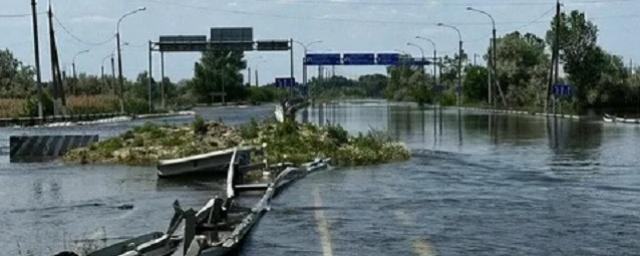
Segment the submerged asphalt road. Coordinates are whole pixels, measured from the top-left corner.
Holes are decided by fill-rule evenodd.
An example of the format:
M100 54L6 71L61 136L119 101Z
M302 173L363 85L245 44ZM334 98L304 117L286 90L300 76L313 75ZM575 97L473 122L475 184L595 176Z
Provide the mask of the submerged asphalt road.
M434 122L433 109L421 109L408 105L371 101L329 105L314 109L309 118L315 122L338 123L353 133L375 129L386 130L392 137L404 141L415 153L410 161L377 166L333 170L317 172L292 185L279 196L245 243L241 255L579 255L638 255L640 235L640 126L613 125L596 122L561 120L556 121L533 117L495 115L450 110L444 111L442 126ZM186 180L169 181L157 180L153 168L136 168L112 166L65 166L59 163L18 165L8 164L8 157L3 153L0 164L0 207L0 222L4 228L0 238L0 245L11 255L29 250L35 255L48 254L66 246L87 245L80 240L88 238L107 238L96 243L113 242L120 238L166 228L173 200L180 199L183 205L197 207L203 204L216 186L215 182ZM238 123L257 117L270 115L271 108L254 107L247 109L231 108L199 111L210 120L224 119ZM118 134L133 124L92 127L106 134ZM5 133L21 134L24 130L3 129L0 145L8 144ZM169 122L191 122L187 119Z
M442 131L437 123L434 131L433 109L422 110L412 106L374 102L332 104L312 113L311 120L338 123L353 132L377 129L388 130L391 136L406 142L414 151L413 159L407 162L378 166L332 170L313 174L295 184L273 202L272 211L264 217L246 245L242 255L637 255L640 250L640 142L640 127L565 120L555 121L526 116L493 116L482 113L463 113L459 122L457 110L449 110L444 113Z
M177 198L184 207L199 208L208 200L217 186L216 182L204 180L157 180L155 167L95 166L66 165L59 162L27 164L9 164L9 136L16 135L99 134L101 138L108 138L119 134L134 126L141 125L146 121L172 124L189 123L193 121L193 117L176 117L87 126L48 128L0 128L0 202L0 241L1 255L51 255L58 251L78 248L89 249L116 242L122 239L154 231L166 231L173 212L172 204ZM248 122L252 118L261 119L272 115L273 106L266 105L254 107L242 107L200 108L195 111L208 120L220 120L233 125Z

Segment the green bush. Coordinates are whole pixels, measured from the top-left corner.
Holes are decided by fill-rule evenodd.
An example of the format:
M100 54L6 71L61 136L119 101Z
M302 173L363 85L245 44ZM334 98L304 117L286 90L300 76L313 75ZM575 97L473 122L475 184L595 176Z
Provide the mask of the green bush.
M442 93L439 98L440 100L440 104L443 106L453 106L457 104L457 96L455 93L455 92L450 91L446 91Z
M38 97L39 96L35 95L33 96L28 98L26 105L24 106L25 110L24 111L26 115L31 116L38 116ZM47 92L43 92L41 100L42 100L43 106L43 111L44 115L53 115L54 105L53 99L51 95Z
M240 131L242 139L254 139L258 137L259 133L259 126L258 122L254 119L252 118L250 122L247 124L240 127Z
M195 119L192 124L192 128L196 134L198 134L203 135L207 133L208 128L206 123L204 119L200 116L196 116Z
M148 113L149 111L149 106L147 101L143 99L130 97L125 99L125 111L130 114L141 114Z

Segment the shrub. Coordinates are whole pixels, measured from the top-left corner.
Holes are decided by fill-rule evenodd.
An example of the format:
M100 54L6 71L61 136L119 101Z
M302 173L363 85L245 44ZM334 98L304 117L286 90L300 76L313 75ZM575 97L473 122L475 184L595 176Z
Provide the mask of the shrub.
M258 122L254 119L252 118L250 122L247 124L240 127L240 131L242 139L254 139L258 137L259 133L259 127Z
M200 116L196 116L195 119L192 124L192 128L195 134L203 135L207 133L208 129L207 125L204 119Z
M147 101L142 99L129 97L131 98L129 98L125 99L125 110L127 113L134 114L141 114L148 113L149 111L149 106Z

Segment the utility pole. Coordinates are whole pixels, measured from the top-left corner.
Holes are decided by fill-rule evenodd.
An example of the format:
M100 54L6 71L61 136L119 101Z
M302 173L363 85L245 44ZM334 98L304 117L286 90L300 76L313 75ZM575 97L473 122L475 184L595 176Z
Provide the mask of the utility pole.
M559 77L559 39L561 34L560 31L560 11L561 9L560 0L557 0L557 5L556 9L557 9L558 17L556 21L556 26L555 51L556 51L555 56L554 79L554 85L558 83ZM554 96L554 101L553 99L554 109L554 115L556 111L556 106L557 100L555 94Z
M64 107L66 103L63 84L62 79L62 75L60 71L58 54L57 49L54 30L53 23L53 13L51 4L49 2L48 17L49 28L51 59L52 78L54 101L54 115L59 115L65 113Z
M551 69L549 75L549 81L547 89L547 98L545 106L546 111L551 100L552 94L552 87L556 84L558 79L559 63L558 58L559 60L559 52L560 22L561 6L559 0L557 0L556 6L555 27L555 34L554 43L552 51L552 62ZM553 98L553 109L555 114L555 95Z
M33 25L34 41L34 53L35 57L36 77L36 82L38 102L38 117L43 120L44 114L42 101L43 93L41 75L40 61L39 48L38 26L37 15L37 5L36 0L31 0L32 12Z
M250 88L252 79L251 75L252 75L251 67L248 67L247 74L247 82L248 80L247 84L249 85Z

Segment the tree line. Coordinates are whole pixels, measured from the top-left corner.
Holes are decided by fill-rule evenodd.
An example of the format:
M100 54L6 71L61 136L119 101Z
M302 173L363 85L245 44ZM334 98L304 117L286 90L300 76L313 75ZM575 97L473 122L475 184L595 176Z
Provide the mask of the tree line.
M551 50L554 46L556 32L560 34L558 42L559 56L563 75L559 82L573 87L573 96L560 99L559 103L574 111L579 111L589 108L610 108L621 109L640 108L640 69L625 66L623 58L608 52L598 44L598 27L592 22L587 20L584 13L574 10L554 18L549 29L544 38L531 33L511 32L497 39L497 79L500 91L496 93L498 105L503 107L543 110L547 99L551 66ZM387 79L384 88L378 87L377 92L365 96L379 96L391 100L410 100L422 103L439 103L447 105L455 104L459 58L463 59L463 76L462 97L465 104L481 105L486 104L488 96L488 80L489 70L485 67L469 63L467 53L461 55L445 56L439 61L438 84L434 84L433 74L426 74L422 67L403 65L387 68L387 74L377 78L381 81ZM347 78L333 78L318 87L338 95L335 91L349 84L366 88L358 80L342 81ZM348 94L361 89L346 87L343 93ZM483 56L486 61L489 57L489 47ZM556 31L555 20L559 19L559 31Z
M530 33L511 32L497 39L497 73L495 77L499 86L497 97L498 106L542 110L547 102L551 65L550 51L557 41L563 73L560 83L573 85L575 94L571 97L562 99L559 104L576 111L587 108L631 108L640 107L640 69L631 70L625 66L622 58L608 52L598 44L598 27L586 18L584 12L572 11L554 18L544 38ZM439 61L437 79L419 66L403 65L388 67L386 74L365 75L357 79L348 79L344 77L314 78L309 82L311 96L320 99L354 98L358 97L381 98L398 101L415 101L421 103L455 104L457 95L458 59L463 60L463 85L461 91L463 104L481 105L487 103L489 70L485 67L469 63L467 52L460 55L445 56ZM194 77L176 82L166 78L151 81L151 93L148 88L149 77L146 72L140 73L135 80L124 80L126 112L136 113L149 111L148 102L149 92L157 107L162 96L160 88L164 88L164 93L168 108L180 108L220 101L219 95L224 91L227 101L259 102L280 100L287 96L286 92L273 86L261 87L251 87L241 74L247 65L242 51L226 50L204 51L199 61L194 64ZM26 115L34 114L36 89L33 68L16 59L8 49L0 51L0 99L28 99L24 107ZM117 110L118 81L114 77L81 74L76 77L66 77L64 88L69 97L82 97L87 104L92 104L88 97L99 96L113 103L114 107L103 111ZM50 84L45 83L45 109L51 113ZM488 59L490 48L482 57ZM559 25L556 32L555 20ZM556 34L560 35L556 41Z

